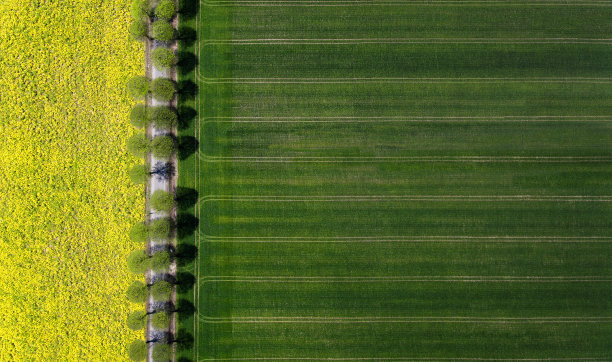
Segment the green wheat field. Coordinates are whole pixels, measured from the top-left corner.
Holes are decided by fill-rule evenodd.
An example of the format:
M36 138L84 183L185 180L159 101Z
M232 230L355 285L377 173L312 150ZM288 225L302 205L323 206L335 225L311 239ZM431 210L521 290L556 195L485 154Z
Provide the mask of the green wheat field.
M612 359L612 5L609 1L557 0L414 1L410 0L202 0L194 16L181 18L181 26L196 29L196 40L180 45L182 57L196 56L198 61L180 72L181 82L191 85L191 93L182 97L180 106L194 113L179 135L197 140L198 148L179 163L179 186L198 190L198 201L188 212L200 222L195 231L181 236L181 243L197 251L197 258L180 269L195 276L194 287L180 296L195 306L195 315L180 320L179 333L195 336L193 346L182 357L197 361L230 360L343 360Z

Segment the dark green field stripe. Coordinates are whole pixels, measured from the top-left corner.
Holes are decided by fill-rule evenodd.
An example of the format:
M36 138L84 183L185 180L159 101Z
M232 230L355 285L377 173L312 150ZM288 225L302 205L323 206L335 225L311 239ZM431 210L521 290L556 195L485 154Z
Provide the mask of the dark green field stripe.
M233 77L260 77L264 78L283 77L312 77L316 78L337 77L529 77L610 77L612 73L612 46L603 44L494 44L490 44L312 44L279 45L273 44L243 45L203 45L202 62L216 64L214 68L207 66L202 67L201 77L206 78L228 77L226 73L231 73Z
M386 324L251 324L217 325L201 324L200 329L202 336L199 354L201 358L256 357L290 357L307 359L311 357L366 358L370 357L385 358L459 357L472 358L553 358L557 357L576 358L612 358L612 323L538 324L491 324L457 323L390 323Z
M608 262L612 257L612 237L605 242L588 242L589 239L575 239L570 243L565 242L549 243L537 238L519 239L509 243L507 239L487 240L477 239L470 242L441 242L431 241L411 242L407 239L379 236L359 242L344 239L337 242L324 242L329 239L313 238L297 239L285 238L273 239L259 238L247 239L252 242L234 242L230 243L231 239L201 239L199 246L202 256L201 275L268 276L391 276L396 275L419 276L495 275L510 276L560 276L612 275L612 265ZM258 244L252 241L265 241Z
M383 122L361 123L235 123L209 124L202 126L206 140L201 146L214 145L215 149L200 148L207 156L260 157L264 156L305 157L322 156L327 157L340 156L344 157L357 156L363 157L378 156L394 157L401 156L558 156L612 156L612 122L534 122L521 123L497 122Z
M234 200L201 202L200 229L202 233L217 236L365 236L388 235L458 235L477 236L499 235L522 236L540 235L545 236L584 236L612 234L612 202L557 202L503 201L490 202L478 201L390 201L383 198L378 200L356 202L337 200L326 202L298 201L244 201Z
M561 195L612 195L612 163L516 163L399 163L395 162L359 163L344 164L339 168L337 164L313 163L246 163L237 164L225 163L202 163L202 171L206 176L206 187L202 189L203 194L221 194L254 195L266 194L297 195L355 194L366 195L418 194L443 195L451 192L464 195L500 194Z
M204 12L203 24L209 38L217 39L230 34L234 39L249 38L275 38L282 37L307 38L388 37L409 36L420 37L475 37L479 36L502 37L590 37L599 36L606 37L612 34L612 26L609 20L612 15L612 9L608 7L568 6L522 6L515 4L503 6L487 6L487 4L474 4L470 6L453 6L442 4L436 6L402 5L381 7L365 6L333 8L308 8L296 6L262 7L207 7ZM226 21L231 15L231 21Z
M481 281L475 276L472 282L449 281L443 282L426 282L382 280L377 279L372 281L358 279L354 282L344 279L305 280L301 281L269 278L261 281L216 281L217 277L200 280L200 319L211 317L211 321L229 318L257 319L255 317L268 317L291 321L293 317L339 318L346 317L387 317L391 319L405 317L513 317L549 317L556 320L558 316L571 317L612 316L612 279L605 282L491 282ZM231 306L231 314L227 315L223 312L228 302Z
M499 82L480 84L417 84L413 83L373 84L279 84L201 85L202 97L207 100L205 113L201 115L207 117L230 116L364 116L453 116L556 116L579 115L606 116L611 112L608 104L612 103L612 84L512 83ZM219 93L226 94L232 98L216 97Z

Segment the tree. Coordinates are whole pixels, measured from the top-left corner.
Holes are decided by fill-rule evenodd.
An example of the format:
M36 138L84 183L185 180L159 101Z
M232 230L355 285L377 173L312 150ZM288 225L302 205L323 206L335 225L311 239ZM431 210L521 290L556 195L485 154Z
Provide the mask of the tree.
M143 18L145 18L149 16L150 12L149 0L133 0L132 2L131 11L131 15L134 20L143 20Z
M174 196L172 193L161 190L157 190L150 196L150 203L152 208L156 210L168 212L171 211L174 206Z
M151 87L151 91L153 98L159 101L171 101L176 91L176 86L174 82L169 79L162 78L158 78L152 81Z
M135 281L128 287L126 295L127 295L127 299L131 302L136 303L144 303L148 295L148 290L147 286L143 283L139 281Z
M150 264L150 261L148 256L144 250L138 250L131 253L128 257L127 262L129 270L134 273L139 274L145 273L148 268Z
M149 226L149 236L153 239L159 240L169 237L171 229L171 223L169 218L159 218L161 219L156 219L151 222Z
M148 26L146 21L141 19L134 19L130 25L129 29L129 33L132 39L138 41L142 41L148 38Z
M152 175L156 175L157 179L160 180L168 179L172 176L174 175L174 165L170 162L163 162L159 161L157 162L156 162L151 172Z
M140 133L134 135L128 139L127 144L127 149L130 153L136 157L143 158L149 150L151 144L144 134Z
M147 241L149 231L147 226L144 222L140 222L136 224L130 229L129 236L129 237L131 241L139 243L143 243Z
M148 164L139 164L134 166L130 169L128 173L130 178L133 183L138 184L142 184L146 182L151 172Z
M157 69L161 70L165 70L175 65L176 63L176 57L175 53L171 50L163 47L155 48L151 53L151 60L153 64Z
M166 312L158 312L154 314L153 313L152 321L151 321L154 328L160 330L165 330L169 329L170 323L170 317L168 313Z
M153 22L151 29L152 37L157 40L162 41L172 41L175 37L175 29L166 21L162 20L158 20Z
M149 86L150 86L148 77L142 76L133 76L127 83L127 89L129 94L132 98L140 100L140 99L144 99L147 94L149 90Z
M132 342L131 342L129 346L128 347L128 355L131 361L143 361L146 359L147 355L147 346L145 342L141 340L136 340Z
M176 124L178 120L178 116L176 112L172 109L168 107L164 106L157 106L150 109L150 120L154 123L155 128L160 129L167 129L172 127Z
M168 0L161 0L158 4L155 10L155 16L156 16L161 19L168 20L172 19L174 17L176 10L174 1Z
M172 290L172 284L166 281L158 281L152 285L150 292L152 297L157 301L164 301L162 302L169 301Z
M147 107L143 104L136 104L132 109L129 116L132 125L138 128L143 128L147 126L149 122L149 113Z
M176 148L175 142L173 137L169 136L156 136L151 143L152 153L157 158L168 158L175 152Z
M157 362L159 361L163 361L165 362L170 360L172 356L172 350L170 345L166 344L164 344L156 343L153 348L152 354L153 360Z
M161 252L157 252L152 256L151 261L151 269L156 272L160 272L161 271L166 270L169 268L171 261L171 257L169 252L167 251L159 251Z
M144 328L146 323L146 319L147 313L144 311L137 311L130 313L127 318L127 327L133 330L140 330Z

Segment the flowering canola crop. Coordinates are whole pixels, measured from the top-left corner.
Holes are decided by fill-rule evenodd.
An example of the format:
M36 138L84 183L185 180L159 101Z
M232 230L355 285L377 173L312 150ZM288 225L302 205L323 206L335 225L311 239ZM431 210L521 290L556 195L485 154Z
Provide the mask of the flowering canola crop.
M137 278L128 272L125 262L127 255L139 247L128 240L128 229L137 221L142 219L144 204L143 190L129 181L126 171L137 161L126 153L125 141L134 131L127 118L132 103L125 91L125 83L130 77L143 72L144 48L128 39L129 2L125 0L1 0L0 5L0 160L0 321L0 361L34 360L39 361L105 361L126 360L126 344L136 338L142 338L142 331L134 332L126 328L125 319L130 312L142 308L128 303L124 294L128 285Z

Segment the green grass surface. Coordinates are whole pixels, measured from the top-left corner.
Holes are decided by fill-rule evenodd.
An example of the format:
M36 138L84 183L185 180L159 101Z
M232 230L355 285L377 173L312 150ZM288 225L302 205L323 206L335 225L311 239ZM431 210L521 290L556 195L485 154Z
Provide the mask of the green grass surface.
M180 317L179 336L195 336L194 345L181 349L180 356L190 360L275 360L368 359L390 360L507 358L612 359L612 287L611 124L612 82L611 7L601 3L560 2L537 6L522 2L399 4L391 5L269 1L235 3L202 2L198 17L181 20L182 27L197 27L198 42L182 44L181 52L198 54L198 65L181 71L181 80L197 83L197 94L182 93L181 106L196 109L199 115L187 121L179 135L199 140L195 152L179 162L179 186L198 189L198 203L180 212L200 219L195 232L182 235L181 246L197 246L197 259L182 266L180 272L194 274L195 286L180 295L186 306L192 302L197 312Z

